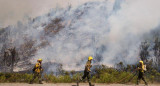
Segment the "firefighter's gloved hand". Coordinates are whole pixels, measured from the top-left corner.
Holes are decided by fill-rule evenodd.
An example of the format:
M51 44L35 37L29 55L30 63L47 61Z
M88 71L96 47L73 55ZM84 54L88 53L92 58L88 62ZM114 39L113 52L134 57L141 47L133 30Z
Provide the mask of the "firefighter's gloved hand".
M136 68L136 70L140 70L142 68L137 67L139 68Z
M88 71L89 72L91 72L90 68Z

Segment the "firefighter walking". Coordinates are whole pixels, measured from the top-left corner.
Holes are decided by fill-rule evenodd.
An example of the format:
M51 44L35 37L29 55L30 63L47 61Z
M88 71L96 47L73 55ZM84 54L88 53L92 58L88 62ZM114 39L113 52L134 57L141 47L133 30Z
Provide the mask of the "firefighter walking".
M39 84L43 84L42 81L42 77L41 76L43 69L42 68L42 64L41 66L42 62L42 59L38 59L36 64L33 69L33 71L34 75L31 81L30 80L30 84L33 84L34 79L38 78L39 82Z
M92 86L90 79L90 74L92 65L91 64L93 58L90 56L89 55L88 60L85 66L84 75L79 79L81 80L77 82L77 86L79 86L79 82L82 81L87 77L87 78L89 85L90 86Z
M148 85L144 77L144 65L143 61L139 61L138 73L137 84L138 86L139 84L140 79L142 79L145 83L145 85Z

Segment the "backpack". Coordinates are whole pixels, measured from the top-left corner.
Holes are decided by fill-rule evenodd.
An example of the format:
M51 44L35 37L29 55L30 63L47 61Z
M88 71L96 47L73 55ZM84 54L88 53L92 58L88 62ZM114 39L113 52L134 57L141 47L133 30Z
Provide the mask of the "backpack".
M146 65L142 65L144 66L144 71L147 71Z

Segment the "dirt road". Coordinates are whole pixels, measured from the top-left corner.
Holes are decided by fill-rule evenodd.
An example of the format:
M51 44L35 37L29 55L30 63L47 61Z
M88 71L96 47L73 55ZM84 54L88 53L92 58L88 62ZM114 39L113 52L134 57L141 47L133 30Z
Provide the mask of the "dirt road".
M53 84L49 83L39 84L34 84L20 83L0 83L0 86L76 86L76 84L74 83L61 83ZM118 84L95 84L95 86L135 86L137 85L132 85ZM88 84L87 83L83 83L78 86L88 86ZM160 84L150 84L152 85L147 85L150 86L160 86ZM142 84L140 85L138 86L146 86Z

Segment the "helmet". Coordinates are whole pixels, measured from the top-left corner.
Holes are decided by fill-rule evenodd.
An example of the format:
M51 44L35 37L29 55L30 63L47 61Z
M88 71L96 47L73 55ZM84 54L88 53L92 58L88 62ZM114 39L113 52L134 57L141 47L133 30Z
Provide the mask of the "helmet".
M41 59L36 60L42 62L42 59Z
M141 60L138 62L143 64L143 61Z
M93 58L94 57L90 56L89 55L88 60L92 60Z

